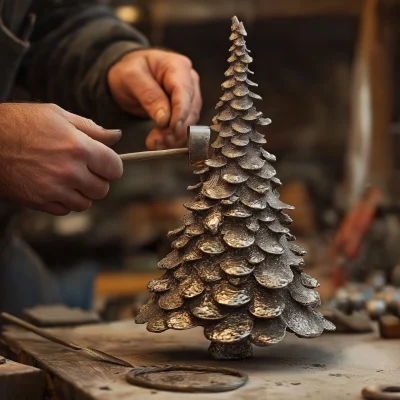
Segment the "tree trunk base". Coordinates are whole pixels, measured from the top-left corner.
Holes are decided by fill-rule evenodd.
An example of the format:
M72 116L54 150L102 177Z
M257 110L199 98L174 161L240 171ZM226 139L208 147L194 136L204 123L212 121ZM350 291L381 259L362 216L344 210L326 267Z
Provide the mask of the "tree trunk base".
M251 358L253 357L253 349L252 345L249 340L243 340L243 341L232 343L220 343L212 342L208 349L209 353L214 359L221 360L241 360Z

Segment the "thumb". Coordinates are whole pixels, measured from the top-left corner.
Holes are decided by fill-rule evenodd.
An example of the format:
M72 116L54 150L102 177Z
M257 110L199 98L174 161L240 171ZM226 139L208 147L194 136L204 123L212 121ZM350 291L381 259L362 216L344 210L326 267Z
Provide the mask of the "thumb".
M147 63L139 65L138 75L141 78L128 83L128 89L132 96L137 100L153 121L160 127L167 127L171 117L171 111L170 102L165 92L153 75Z
M77 129L84 133L93 139L106 145L107 146L111 146L118 142L122 135L122 131L118 129L106 129L98 125L93 121L69 112L66 112L66 116L70 123L74 125Z

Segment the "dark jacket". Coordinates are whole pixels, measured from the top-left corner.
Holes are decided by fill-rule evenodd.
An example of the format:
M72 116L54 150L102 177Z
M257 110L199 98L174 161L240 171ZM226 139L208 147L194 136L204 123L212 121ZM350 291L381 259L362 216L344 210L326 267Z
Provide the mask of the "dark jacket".
M93 119L98 123L104 113L111 113L116 107L110 95L107 83L107 73L110 67L128 52L147 45L145 36L116 18L109 8L96 4L96 0L0 0L0 102L10 100L10 92L15 82L25 88L35 100L55 103L68 110Z
M98 123L107 125L111 115L116 114L119 121L126 117L112 100L107 83L107 73L110 67L127 53L147 45L147 41L141 33L117 19L109 8L97 4L96 0L0 0L0 102L19 100L12 97L11 91L15 84L24 89L29 93L32 100L55 103L68 110L92 119ZM16 205L0 203L0 255L6 243L11 228L9 224L18 209Z

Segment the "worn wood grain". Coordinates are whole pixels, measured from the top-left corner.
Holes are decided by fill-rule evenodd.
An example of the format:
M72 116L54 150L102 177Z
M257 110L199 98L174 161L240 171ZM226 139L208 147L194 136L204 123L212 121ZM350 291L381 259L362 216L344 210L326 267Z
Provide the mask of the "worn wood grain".
M378 338L378 334L350 335L328 334L313 340L299 339L289 333L282 344L265 349L255 348L255 359L238 362L223 362L209 360L207 353L208 344L199 328L181 332L168 331L158 335L149 333L142 326L127 321L115 323L86 326L69 329L50 329L54 333L81 344L98 348L137 365L151 365L171 363L225 366L238 369L249 374L250 381L244 388L228 393L201 395L205 399L255 400L260 398L312 400L324 398L332 400L359 399L361 388L369 383L397 383L400 372L400 340L386 341ZM25 362L45 368L48 373L52 391L61 400L122 400L135 398L143 400L166 399L200 399L199 395L159 392L132 386L125 382L125 374L129 369L91 360L81 355L69 351L34 335L14 328L7 328L3 335L3 339L19 358Z
M58 305L36 306L36 307L24 310L24 319L32 323L37 326L44 327L70 326L74 326L86 324L91 324L99 322L101 321L97 313L83 310L79 308L70 308L62 304Z
M17 363L6 359L0 356L0 400L42 400L44 396L45 386L45 376L44 372L34 367Z

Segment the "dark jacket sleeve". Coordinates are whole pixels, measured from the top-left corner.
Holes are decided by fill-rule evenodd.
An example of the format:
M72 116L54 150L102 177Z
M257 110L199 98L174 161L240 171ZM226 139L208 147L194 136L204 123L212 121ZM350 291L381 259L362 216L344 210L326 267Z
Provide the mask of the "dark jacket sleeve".
M96 5L96 0L35 0L32 10L37 16L37 21L31 39L31 47L24 62L21 75L27 88L35 100L55 103L68 110L96 120L101 120L104 113L112 113L117 107L110 94L107 82L107 73L111 66L129 52L148 45L146 38L138 31L116 18L110 9L104 6Z

